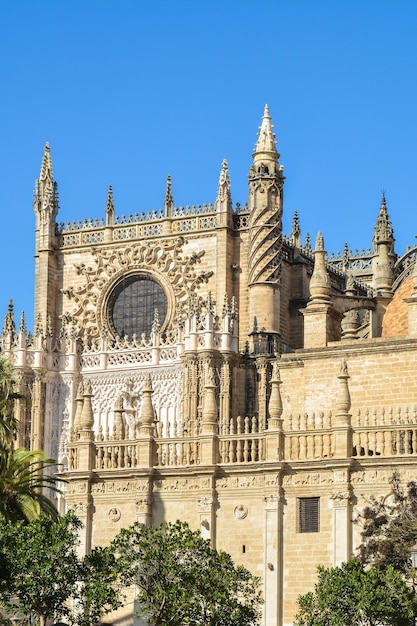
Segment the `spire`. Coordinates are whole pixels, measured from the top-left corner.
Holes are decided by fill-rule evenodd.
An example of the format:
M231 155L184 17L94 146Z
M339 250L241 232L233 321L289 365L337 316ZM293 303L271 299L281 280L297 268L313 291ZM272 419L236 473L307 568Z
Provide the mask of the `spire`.
M106 221L106 225L113 225L114 221L114 205L113 194L112 185L109 185L106 206L105 211Z
M268 106L266 103L265 107L261 125L259 129L258 139L255 145L255 150L253 156L254 158L257 153L272 153L277 159L280 156L277 151L276 146L275 134L272 129L273 129L273 125L271 123L271 119Z
M383 191L382 196L380 209L374 230L373 245L374 253L372 261L373 279L373 285L374 289L379 296L388 297L392 297L392 288L394 273L394 266L395 260L393 228L387 211L385 195Z
M382 196L380 209L379 213L374 230L374 237L373 241L374 245L374 249L379 243L389 243L394 241L393 233L393 229L387 210L385 194L386 193L382 192Z
M174 206L174 202L172 188L172 184L171 177L168 173L166 184L166 188L165 192L164 203L165 213L168 217L172 215L172 213Z
M296 247L300 247L300 241L301 231L298 213L296 210L294 213L291 232L290 239L291 243Z
M217 196L215 206L217 212L230 212L232 215L232 209L231 186L230 180L227 160L225 158L222 163L221 170L219 178Z
M13 301L14 300L10 299L7 313L4 319L3 335L9 335L13 336L15 332L14 309Z
M53 178L52 162L50 152L50 147L48 142L46 142L44 148L44 153L41 168L39 180L39 184L41 185L43 193L47 192L51 193L53 188L54 179Z
M18 329L19 334L27 335L26 334L26 328L24 312L23 310L21 313L19 327L19 331Z
M35 200L34 202L35 210L44 213L43 219L55 220L58 210L58 190L57 183L54 181L53 176L52 163L49 144L47 142L44 147L44 154L42 160L41 169L39 178L35 183Z

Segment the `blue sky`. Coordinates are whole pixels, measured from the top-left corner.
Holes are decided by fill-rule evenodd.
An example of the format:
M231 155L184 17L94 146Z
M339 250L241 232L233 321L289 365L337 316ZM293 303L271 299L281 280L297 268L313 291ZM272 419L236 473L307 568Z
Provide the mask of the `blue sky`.
M222 159L229 160L233 202L247 201L247 175L264 105L268 102L286 175L283 231L289 234L294 210L298 210L303 236L323 231L327 252L341 250L346 240L352 249L369 247L382 193L385 189L399 254L415 242L417 195L417 2L404 0L193 0L111 0L0 0L0 135L1 219L0 242L0 317L5 315L9 299L13 297L17 319L23 309L32 328L33 288L34 216L32 206L34 183L39 174L44 142L49 141L60 198L59 221L103 216L108 185L113 184L116 213L123 215L162 207L167 173L172 175L175 205L214 202Z

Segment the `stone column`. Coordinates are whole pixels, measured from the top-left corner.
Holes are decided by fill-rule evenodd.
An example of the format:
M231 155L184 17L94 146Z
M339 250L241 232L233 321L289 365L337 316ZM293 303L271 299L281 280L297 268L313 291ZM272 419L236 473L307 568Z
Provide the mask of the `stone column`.
M268 496L264 497L265 509L265 542L264 553L265 557L264 570L264 597L266 600L264 607L264 622L265 626L279 626L282 622L282 609L283 577L282 554L282 496L278 494L273 494Z
M349 485L346 483L340 487L343 489L335 492L329 497L333 504L333 566L339 566L350 559L352 555L351 534L351 498ZM343 475L343 471L339 471L334 473Z
M202 434L200 439L201 445L201 465L214 465L217 461L217 444L218 424L218 409L216 395L216 384L214 371L209 362L206 366L206 377L205 392L203 401L202 420Z

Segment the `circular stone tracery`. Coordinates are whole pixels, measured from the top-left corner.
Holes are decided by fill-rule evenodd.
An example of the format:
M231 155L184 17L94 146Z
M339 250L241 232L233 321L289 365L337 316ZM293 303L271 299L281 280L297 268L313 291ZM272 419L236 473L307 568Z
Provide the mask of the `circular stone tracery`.
M155 317L155 310L157 310L160 325L163 326L167 315L168 307L168 300L165 291L159 283L146 274L135 274L123 278L114 288L110 295L108 303L108 318L111 331L121 337L136 335L140 337L144 333L146 337L150 335Z

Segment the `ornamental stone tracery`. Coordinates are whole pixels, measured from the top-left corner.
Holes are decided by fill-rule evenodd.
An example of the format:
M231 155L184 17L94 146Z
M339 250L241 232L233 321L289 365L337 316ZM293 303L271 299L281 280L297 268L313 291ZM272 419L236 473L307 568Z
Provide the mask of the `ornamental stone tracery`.
M183 257L184 238L178 237L177 239L154 242L152 246L140 243L127 247L122 250L113 248L105 250L91 248L94 265L88 266L81 264L75 266L77 273L85 278L85 284L77 288L71 287L61 290L68 302L74 302L74 310L63 313L63 320L77 325L80 336L99 337L103 328L108 331L107 309L108 299L118 281L125 275L142 274L155 279L164 289L168 298L168 310L166 327L173 327L176 307L184 304L200 283L205 282L212 276L213 272L196 272L196 266L205 253L205 250Z

